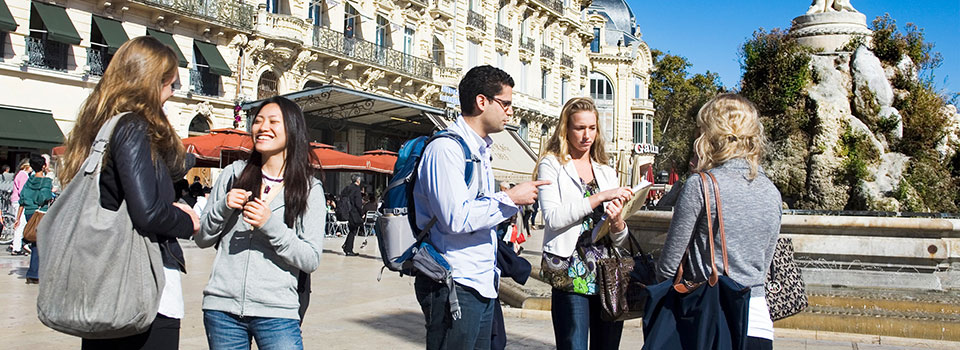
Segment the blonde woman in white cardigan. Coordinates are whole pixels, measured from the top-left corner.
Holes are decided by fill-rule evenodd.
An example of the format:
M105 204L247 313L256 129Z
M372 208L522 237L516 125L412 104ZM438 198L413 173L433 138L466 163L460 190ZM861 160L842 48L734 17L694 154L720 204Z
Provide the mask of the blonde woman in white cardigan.
M601 310L596 281L597 260L609 256L608 245L621 245L626 240L627 230L621 211L623 203L633 196L628 187L618 187L619 181L615 170L609 166L596 107L591 98L572 98L564 105L556 131L549 140L535 172L538 180L550 180L552 184L541 186L539 200L545 225L543 246L542 275L552 287L552 317L557 348L561 350L572 349L587 349L589 336L591 343L590 349L618 349L623 323L602 321L600 317ZM611 220L611 235L594 244L590 233L604 214Z

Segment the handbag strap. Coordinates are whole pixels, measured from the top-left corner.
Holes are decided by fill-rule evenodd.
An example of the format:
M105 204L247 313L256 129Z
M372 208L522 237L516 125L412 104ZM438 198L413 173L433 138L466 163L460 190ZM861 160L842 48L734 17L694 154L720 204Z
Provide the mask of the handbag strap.
M717 207L717 211L719 231L724 270L724 275L730 276L728 268L729 267L724 225L722 200L719 191L719 185L715 177L712 173L707 172L706 174L710 177L713 184L714 193Z
M130 112L123 112L112 117L101 127L90 150L90 152L84 163L84 173L88 175L98 171L102 164L102 160L105 153L114 129L121 117L129 113Z
M704 205L708 230L707 234L710 253L711 267L711 274L708 279L708 283L712 286L716 285L719 279L715 256L715 247L710 196L707 187L707 175L704 173L697 173L700 177L702 193L704 198ZM689 246L680 263L675 276L673 286L675 290L681 293L687 293L693 289L682 282L683 272L683 267L689 258ZM726 249L722 223L722 207L719 200L719 195L717 183L713 178L714 191L717 198L718 208L718 217L720 220L720 224L722 251L724 257L725 269L724 274L727 275L726 253ZM695 239L696 235L691 235L691 242Z

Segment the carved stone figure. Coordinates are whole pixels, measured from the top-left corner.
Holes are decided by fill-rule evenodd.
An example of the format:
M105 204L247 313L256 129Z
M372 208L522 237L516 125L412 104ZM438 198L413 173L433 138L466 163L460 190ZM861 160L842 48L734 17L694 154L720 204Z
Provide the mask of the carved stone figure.
M814 0L812 4L808 9L807 14L831 12L859 12L850 4L850 0Z

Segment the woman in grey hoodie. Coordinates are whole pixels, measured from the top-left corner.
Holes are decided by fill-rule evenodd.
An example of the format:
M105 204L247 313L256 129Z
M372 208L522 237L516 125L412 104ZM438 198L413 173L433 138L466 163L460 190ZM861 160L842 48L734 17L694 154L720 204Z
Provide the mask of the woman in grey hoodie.
M747 350L772 349L773 327L765 299L764 283L767 270L771 263L780 228L781 214L781 197L779 191L766 176L759 164L767 144L756 106L748 100L736 94L722 94L704 104L697 116L697 124L701 133L694 145L696 155L699 159L694 171L711 173L716 177L723 206L725 235L728 259L720 259L721 242L715 242L717 270L729 270L729 277L750 289ZM657 265L657 275L662 280L674 278L685 251L689 250L689 262L684 268L686 279L696 282L705 281L711 274L710 251L707 241L707 226L702 187L699 175L693 174L686 181L681 190L662 252ZM711 198L712 219L717 220L715 198ZM712 185L708 185L707 193L713 193ZM729 261L729 266L723 266L724 260Z
M317 268L321 255L326 214L324 194L320 181L314 177L311 161L316 156L310 151L306 124L301 110L294 102L282 97L274 97L265 101L257 112L250 131L255 145L249 160L236 162L226 167L217 180L204 211L196 241L201 248L216 246L218 250L203 300L204 321L209 347L213 349L249 348L252 336L260 349L303 349L300 330L301 308L298 287L305 288L309 283L309 274Z

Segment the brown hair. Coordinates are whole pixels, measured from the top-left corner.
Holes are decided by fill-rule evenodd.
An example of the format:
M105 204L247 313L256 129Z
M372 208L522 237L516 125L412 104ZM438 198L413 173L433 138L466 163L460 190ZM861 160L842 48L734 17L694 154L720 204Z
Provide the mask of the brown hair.
M80 108L76 124L65 143L66 150L62 162L62 169L59 173L60 182L65 186L70 182L86 158L100 128L112 117L122 112L132 112L147 123L153 158L162 160L173 173L181 171L184 165L184 148L178 135L162 111L161 90L165 83L177 77L177 57L172 49L153 37L143 36L128 41L119 48L102 77Z

